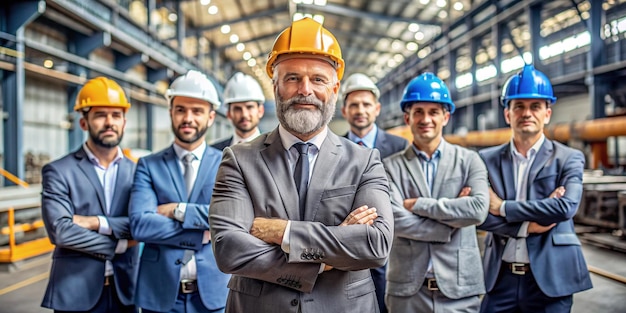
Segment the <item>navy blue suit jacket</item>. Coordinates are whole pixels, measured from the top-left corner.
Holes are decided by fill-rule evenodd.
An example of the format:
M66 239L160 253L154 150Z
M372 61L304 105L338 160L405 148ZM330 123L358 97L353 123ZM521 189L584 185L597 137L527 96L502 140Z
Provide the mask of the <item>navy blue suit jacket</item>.
M510 143L485 149L479 152L487 167L491 186L494 191L500 198L505 200L506 218L489 214L487 219L479 228L490 232L486 239L486 248L484 258L485 280L487 292L493 289L497 279L507 238L516 236L523 221L533 221L543 225L558 224L549 231L541 234L530 234L526 239L532 272L539 287L549 297L560 297L591 288L592 285L579 241L574 230L573 218L578 208L582 194L582 177L585 161L582 153L559 143L546 139L536 156L530 170L528 181L528 201L515 201L516 192ZM547 198L558 186L564 186L566 191L562 198Z
M387 133L379 127L374 144L374 148L378 149L380 153L381 160L391 155L404 150L407 146L408 142L407 140L401 137ZM347 132L343 137L348 138Z
M116 291L121 302L131 306L133 302L138 264L138 246L132 247L122 254L114 254L119 239L132 239L129 225L128 204L135 164L125 157L119 162L114 194L110 208L110 213L106 214L104 191L93 165L82 147L80 149L44 166L42 173L42 216L50 240L55 246L52 258L52 265L47 289L42 303L43 307L65 311L88 311L97 303L103 291L106 259L112 261ZM73 223L74 214L88 216L105 216L112 230L112 235L105 235L79 226Z
M227 285L230 276L221 272L217 267L211 245L202 243L204 231L209 229L209 207L218 167L222 157L221 152L208 146L202 158L194 186L188 199L182 172L174 148L171 146L155 154L144 157L139 160L133 184L130 205L131 228L134 236L145 244L141 259L136 300L138 306L150 310L162 312L171 310L177 297L179 288L181 264L185 250L195 250L198 289L204 306L211 311L225 307L228 290ZM187 203L185 216L183 222L157 214L157 206L164 203Z
M219 150L225 150L223 149L231 145L233 138L233 136L231 136L226 139L222 140L211 145L213 147Z

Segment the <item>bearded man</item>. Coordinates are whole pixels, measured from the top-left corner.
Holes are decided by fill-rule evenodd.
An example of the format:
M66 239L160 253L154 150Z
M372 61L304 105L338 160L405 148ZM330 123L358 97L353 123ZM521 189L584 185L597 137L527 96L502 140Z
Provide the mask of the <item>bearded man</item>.
M273 81L279 125L277 129L252 141L225 148L211 202L210 223L217 265L224 272L233 274L225 312L379 312L375 288L369 269L382 266L385 262L392 242L393 220L386 176L378 151L359 146L330 132L327 126L333 115L344 64L339 47L333 35L312 19L306 18L295 22L278 36L265 69Z
M206 312L223 312L227 293L226 286L229 276L217 270L211 246L208 218L211 196L217 170L221 157L221 151L206 145L205 134L214 121L216 111L220 104L215 87L205 75L193 70L174 80L166 94L170 107L171 123L175 138L171 146L159 152L139 160L133 184L130 203L130 218L133 235L145 244L141 259L136 300L143 312L181 312L185 313Z

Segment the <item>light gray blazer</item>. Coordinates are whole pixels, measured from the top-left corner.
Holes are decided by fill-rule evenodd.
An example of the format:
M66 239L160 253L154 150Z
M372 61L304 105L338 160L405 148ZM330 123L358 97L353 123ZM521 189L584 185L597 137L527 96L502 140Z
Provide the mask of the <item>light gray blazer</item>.
M253 141L225 148L211 202L210 215L211 231L216 260L221 271L234 274L229 284L230 290L226 312L316 312L378 312L378 307L369 268L382 266L386 261L392 240L393 220L386 175L377 151L353 144L329 131L320 149L309 185L304 222L299 220L298 197L291 169L277 129L270 133L262 135ZM283 252L279 246L265 243L248 233L255 217L277 218L291 220L290 240L290 254ZM363 205L376 207L379 216L372 226L362 225L338 226L352 210ZM335 269L319 274L320 263L331 265Z
M476 152L448 143L443 140L441 146L441 157L431 193L412 144L404 151L389 157L384 162L390 181L390 187L395 224L394 239L389 259L387 275L387 294L394 296L411 296L416 294L424 282L428 267L429 258L431 259L439 288L445 296L455 299L481 294L485 292L480 253L477 242L475 225L482 223L487 218L489 198L486 167ZM411 213L403 207L403 199L418 198ZM471 196L456 198L464 186L471 187Z

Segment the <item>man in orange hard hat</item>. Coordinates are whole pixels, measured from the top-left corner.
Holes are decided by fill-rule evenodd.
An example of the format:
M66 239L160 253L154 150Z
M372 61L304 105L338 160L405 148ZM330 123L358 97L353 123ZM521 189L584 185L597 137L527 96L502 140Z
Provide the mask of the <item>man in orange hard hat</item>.
M379 312L378 304L369 268L380 267L385 263L392 242L393 220L385 172L378 151L359 146L330 132L327 126L333 115L344 64L339 45L332 34L312 19L306 18L295 22L278 36L270 53L266 70L273 80L279 128L248 143L225 147L211 203L210 222L217 264L222 271L232 274L226 312L329 312Z
M74 109L81 114L80 127L89 134L85 143L76 151L46 165L42 171L42 216L50 241L55 244L49 281L42 305L58 312L135 312L134 295L138 263L138 248L131 236L128 215L128 204L135 164L124 156L119 146L126 124L125 114L130 107L123 90L116 82L104 77L97 77L87 82L79 92Z

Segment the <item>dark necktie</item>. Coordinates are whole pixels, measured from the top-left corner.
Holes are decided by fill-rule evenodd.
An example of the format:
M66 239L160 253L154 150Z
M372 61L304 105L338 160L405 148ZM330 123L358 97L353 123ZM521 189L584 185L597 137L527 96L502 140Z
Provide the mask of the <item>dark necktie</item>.
M296 143L294 145L298 151L299 155L294 172L294 177L296 186L298 191L299 199L299 204L300 216L301 220L304 220L304 212L309 176L309 159L308 157L309 149L312 144L308 143Z
M187 195L188 199L190 194L193 188L195 177L195 173L192 166L192 162L197 158L191 153L187 153L182 159L184 167L184 178L186 187ZM195 253L194 250L186 250L183 257L182 264L185 265L189 262Z

